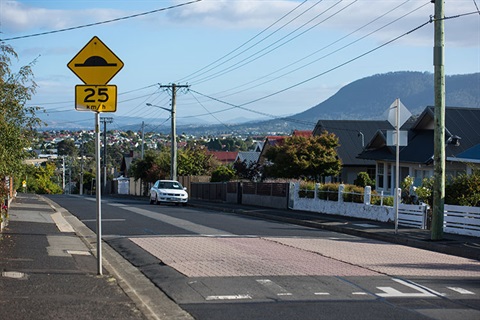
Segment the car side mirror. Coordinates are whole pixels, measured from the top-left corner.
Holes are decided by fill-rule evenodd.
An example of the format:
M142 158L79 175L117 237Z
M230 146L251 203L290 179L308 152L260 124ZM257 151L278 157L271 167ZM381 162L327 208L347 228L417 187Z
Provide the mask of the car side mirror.
M187 191L187 188L185 187L182 188L184 189L182 190Z

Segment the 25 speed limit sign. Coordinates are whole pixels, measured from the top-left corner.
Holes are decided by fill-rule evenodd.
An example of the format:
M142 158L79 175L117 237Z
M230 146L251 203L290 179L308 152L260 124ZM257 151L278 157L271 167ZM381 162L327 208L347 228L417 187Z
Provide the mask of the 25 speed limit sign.
M75 85L75 109L79 111L111 112L116 112L117 102L116 100L117 96L117 89L116 85Z

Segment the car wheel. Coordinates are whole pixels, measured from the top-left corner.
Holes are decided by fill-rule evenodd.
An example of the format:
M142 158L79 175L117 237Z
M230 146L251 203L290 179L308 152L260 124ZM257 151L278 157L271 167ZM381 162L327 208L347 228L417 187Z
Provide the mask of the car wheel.
M159 199L158 201L158 197L156 194L155 199L155 204L159 205L160 203Z

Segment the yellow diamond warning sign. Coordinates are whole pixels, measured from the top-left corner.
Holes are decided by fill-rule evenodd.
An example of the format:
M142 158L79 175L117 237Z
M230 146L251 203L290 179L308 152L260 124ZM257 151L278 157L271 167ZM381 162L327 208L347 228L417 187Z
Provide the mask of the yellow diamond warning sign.
M105 85L123 68L124 64L98 37L94 36L77 54L67 65L69 69L73 71L85 84L92 85Z

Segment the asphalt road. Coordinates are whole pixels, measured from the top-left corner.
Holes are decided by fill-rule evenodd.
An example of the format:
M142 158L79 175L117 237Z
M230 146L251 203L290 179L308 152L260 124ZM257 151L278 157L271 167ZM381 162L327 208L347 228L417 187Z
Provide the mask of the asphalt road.
M196 319L395 319L480 319L480 262L466 259L337 233L210 210L170 205L152 205L142 201L105 198L102 204L102 218L103 239L144 274L174 301ZM63 195L48 197L76 216L91 229L95 230L96 218L95 199Z

